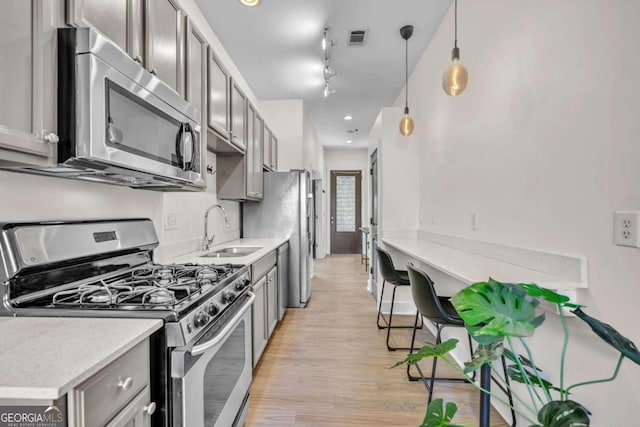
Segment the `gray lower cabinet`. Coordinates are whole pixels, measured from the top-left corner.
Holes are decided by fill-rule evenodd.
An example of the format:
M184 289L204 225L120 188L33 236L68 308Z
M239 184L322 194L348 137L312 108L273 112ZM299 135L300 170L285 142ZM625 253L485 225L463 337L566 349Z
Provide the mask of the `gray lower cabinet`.
M147 427L151 425L151 416L155 410L156 404L150 401L149 383L150 371L149 339L145 339L119 358L90 378L75 388L67 397L69 420L69 427L90 427L104 425L112 427L123 426Z
M0 165L26 164L48 165L55 163L55 143L58 139L56 132L56 99L57 29L64 23L64 7L60 0L0 0L2 11L0 15L0 56L4 59L0 60L0 92L2 99L0 103Z
M256 296L252 308L253 351L253 367L256 366L267 344L267 335L266 314L265 309L267 298L266 276L263 276L262 278L253 284L253 292Z
M266 315L267 333L268 337L271 336L278 322L278 303L277 299L278 291L278 274L277 267L274 267L267 275L267 282L266 284L267 288Z

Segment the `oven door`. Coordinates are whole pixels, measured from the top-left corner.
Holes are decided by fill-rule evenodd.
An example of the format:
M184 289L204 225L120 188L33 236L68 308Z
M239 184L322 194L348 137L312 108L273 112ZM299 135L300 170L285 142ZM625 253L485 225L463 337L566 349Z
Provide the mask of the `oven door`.
M242 426L247 412L248 398L252 377L252 345L251 306L256 296L248 292L243 301L208 331L195 343L185 347L177 348L171 353L173 426L196 427L221 427Z

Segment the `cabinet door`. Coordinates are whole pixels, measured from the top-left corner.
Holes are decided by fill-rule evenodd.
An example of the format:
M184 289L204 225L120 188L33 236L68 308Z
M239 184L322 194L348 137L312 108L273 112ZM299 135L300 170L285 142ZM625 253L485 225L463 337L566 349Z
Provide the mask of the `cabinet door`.
M209 47L208 62L208 126L218 133L225 139L229 139L230 126L229 119L230 113L229 109L230 103L230 96L229 91L230 82L228 73L222 66L220 62L214 54L212 49Z
M245 128L246 102L246 98L234 82L231 89L231 142L235 145L244 150L246 147Z
M268 170L271 170L271 161L272 149L271 151L272 133L265 123L264 127L264 131L263 160L263 167Z
M142 48L141 44L143 27L141 0L67 0L67 23L72 26L83 27L91 27L97 30L116 44L133 58L142 64Z
M253 304L252 309L253 348L253 367L256 366L267 343L267 336L266 313L265 307L267 299L266 292L267 291L266 282L267 278L265 276L253 285L253 291L256 297Z
M278 321L278 305L277 298L278 288L277 267L274 267L267 275L267 332L268 332L267 336L270 337Z
M181 11L173 0L146 0L146 35L145 39L146 45L146 65L147 69L180 94L184 95L183 78L183 16Z
M272 135L270 147L271 148L270 165L270 169L273 171L277 171L277 149L278 143L277 138L273 135Z
M186 50L185 95L185 99L201 111L200 123L204 126L207 117L206 110L207 106L205 101L206 93L207 44L204 37L193 24L189 19L186 19ZM202 172L206 170L206 132L201 132L201 150L200 155ZM205 185L204 180L200 184Z
M256 113L254 108L251 104L247 102L247 149L245 155L245 166L247 189L247 196L251 198L256 197L255 186L254 179L255 181L254 164L255 155L254 148L254 143L253 141L255 137L254 126L255 122L254 122Z
M147 387L139 394L105 426L108 427L151 427L151 416L154 412L156 407L155 403L150 403L150 397L149 388Z
M0 163L46 164L55 162L53 154L55 150L49 142L57 142L56 129L56 59L57 45L56 30L63 22L64 8L58 0L1 0L0 4L3 10L0 16L0 57L0 92L2 100L0 104Z
M263 153L264 123L262 118L255 113L254 122L254 130L253 149L254 157L253 161L254 185L254 192L257 198L262 199L263 197Z

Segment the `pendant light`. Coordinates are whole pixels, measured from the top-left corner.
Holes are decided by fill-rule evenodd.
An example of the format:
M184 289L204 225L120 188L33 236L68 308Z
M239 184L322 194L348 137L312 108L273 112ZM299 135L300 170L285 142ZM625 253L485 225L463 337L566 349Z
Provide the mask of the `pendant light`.
M454 14L455 28L455 36L454 47L452 51L452 63L443 74L442 81L443 90L450 96L456 96L462 93L466 89L468 81L468 72L465 66L459 62L460 56L460 51L457 45L457 0L455 0L455 10Z
M408 97L408 39L412 36L414 27L411 25L407 25L400 28L400 33L401 37L405 40L405 105L404 114L401 120L399 125L400 133L404 136L408 136L412 134L414 127L414 123L413 119L409 116Z

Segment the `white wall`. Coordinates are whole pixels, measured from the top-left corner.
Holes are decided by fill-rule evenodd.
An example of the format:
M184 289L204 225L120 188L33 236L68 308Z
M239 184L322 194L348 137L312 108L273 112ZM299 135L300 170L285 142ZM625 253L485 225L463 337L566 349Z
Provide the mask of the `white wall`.
M357 170L361 171L362 180L361 183L361 223L364 228L369 225L369 207L370 203L369 194L370 191L369 186L368 155L366 149L334 149L324 148L324 155L325 169L324 176L326 177L325 190L325 196L323 203L325 214L326 239L327 245L327 253L330 253L330 235L331 229L330 225L331 199L331 187L330 183L331 171L348 170Z
M452 45L453 13L451 9L411 75L409 86L412 114L417 125L412 139L420 146L420 225L422 229L489 241L588 257L590 289L579 292L579 301L588 306L589 313L611 324L639 344L640 332L636 325L640 317L639 250L612 245L612 213L616 210L640 210L639 86L633 76L640 74L639 2L624 0L601 1L543 0L528 2L507 0L459 1L459 44L463 61L471 72L468 90L454 99L442 93L441 74L448 64ZM593 411L592 425L631 426L637 424L634 416L640 397L640 367L626 360L617 382L576 389L573 398ZM618 356L577 319L569 320L572 334L568 360L568 383L610 376ZM559 332L558 316L548 315L546 323L533 340L536 362L557 381L561 334L545 332L547 327ZM471 231L470 218L473 211L479 214L479 230ZM400 93L395 105L401 107L404 94Z

